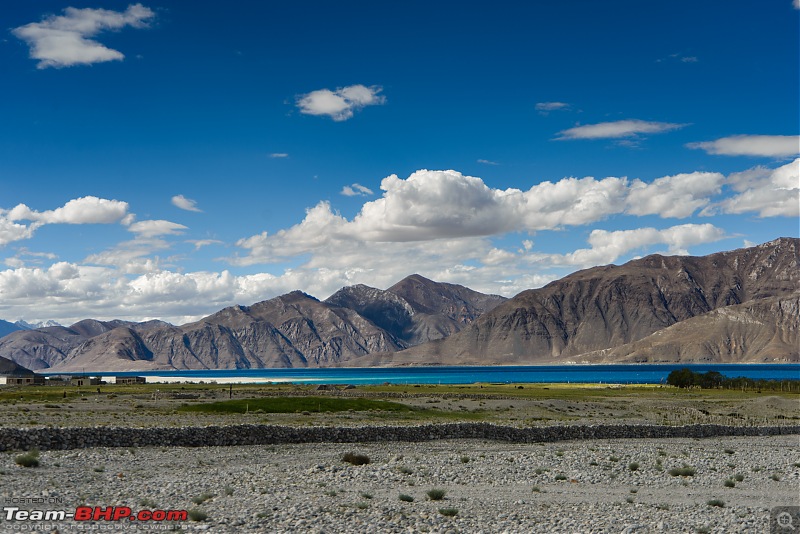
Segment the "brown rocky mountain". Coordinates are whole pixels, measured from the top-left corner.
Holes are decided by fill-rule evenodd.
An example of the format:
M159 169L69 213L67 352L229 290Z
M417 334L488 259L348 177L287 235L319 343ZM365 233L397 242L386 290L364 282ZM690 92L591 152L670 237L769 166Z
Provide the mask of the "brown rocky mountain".
M798 361L797 342L798 314L785 313L771 318L769 311L793 310L794 294L800 287L799 239L781 238L759 246L701 257L653 255L618 266L597 267L577 272L539 289L525 291L478 318L473 324L453 336L394 354L372 355L351 363L357 365L461 364L466 365L559 363L581 361L629 361L644 357L644 345L650 346L652 357L668 361L754 361ZM671 338L671 343L654 343L652 334L694 318L698 319L662 334ZM769 326L756 328L745 321L735 322L729 318L737 314L740 318L757 317ZM690 330L695 341L681 349L682 336L687 336ZM770 330L777 341L770 343L763 341ZM721 313L699 319L715 309ZM618 347L619 352L597 352ZM640 340L643 344L627 347L631 343Z
M449 336L475 321L479 316L508 299L497 295L486 295L459 285L435 282L416 274L408 277L384 291L361 285L345 287L327 299L325 303L354 310L391 334L407 346L412 346Z
M51 370L73 370L86 367L120 371L131 369L219 369L275 367L315 367L335 365L341 361L372 352L400 350L401 346L391 336L352 310L329 306L306 294L296 291L252 306L237 306L226 308L197 322L177 327L171 326L137 332L129 328L118 328L94 337L72 350L67 358Z
M178 327L169 325L144 329L141 325L119 322L82 321L68 330L75 336L60 345L57 356L50 359L50 371L77 371L91 369L114 371L156 369L215 369L281 367L316 367L335 366L370 353L392 352L457 331L504 298L482 294L458 285L441 284L414 274L386 291L364 286L345 288L324 302L298 291L249 306L235 306L224 309L199 321ZM0 355L4 347L0 339Z
M783 363L800 361L800 292L787 297L770 297L725 307L691 318L658 331L642 339L617 347L582 354L578 363L684 363Z
M161 321L150 321L138 323L117 320L111 321L99 321L87 318L68 327L56 326L25 330L18 330L0 338L0 357L8 358L26 368L34 370L46 369L61 364L74 349L94 337L121 327L131 328L139 331L143 331L169 324Z

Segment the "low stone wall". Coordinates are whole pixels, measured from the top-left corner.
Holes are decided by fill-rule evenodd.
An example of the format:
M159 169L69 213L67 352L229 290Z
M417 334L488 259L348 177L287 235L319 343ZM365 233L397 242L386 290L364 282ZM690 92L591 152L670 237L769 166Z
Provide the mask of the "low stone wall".
M645 425L613 425L561 426L521 428L482 423L454 423L410 426L312 427L298 427L271 425L247 425L168 428L117 428L113 427L77 428L5 429L0 432L0 451L38 449L42 450L87 448L92 447L194 447L327 442L352 443L391 441L419 442L446 439L482 439L522 443L601 439L640 438L703 438L719 436L755 436L800 434L800 425L752 427L713 425L667 426Z

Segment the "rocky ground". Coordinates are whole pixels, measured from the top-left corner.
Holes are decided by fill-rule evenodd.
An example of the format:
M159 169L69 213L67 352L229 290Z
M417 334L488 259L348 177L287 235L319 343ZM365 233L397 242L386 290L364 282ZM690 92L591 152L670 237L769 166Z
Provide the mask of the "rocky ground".
M605 440L527 445L465 440L416 443L321 444L183 449L150 448L43 451L37 468L21 467L14 462L18 453L0 453L0 497L7 508L15 500L42 497L54 503L37 506L46 510L73 510L78 506L129 506L136 512L147 509L193 509L193 516L206 515L206 520L174 523L169 527L214 532L559 532L572 533L613 532L768 532L770 510L777 506L800 506L800 439L797 435L766 437L653 440ZM14 531L44 523L46 531L72 532L92 526L110 530L155 528L153 523L124 522L120 525L8 521L3 515L0 530ZM371 463L355 466L341 460L347 452L368 456ZM426 494L433 489L445 490L443 500L431 500ZM694 475L671 475L670 470L690 466ZM17 504L26 510L38 507L32 504Z

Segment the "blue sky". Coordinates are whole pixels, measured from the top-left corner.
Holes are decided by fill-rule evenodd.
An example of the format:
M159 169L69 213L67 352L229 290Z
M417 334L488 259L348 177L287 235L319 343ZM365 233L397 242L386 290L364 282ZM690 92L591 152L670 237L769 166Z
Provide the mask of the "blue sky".
M592 265L623 262L649 253L704 254L798 234L800 0L642 2L638 1L406 2L392 6L362 2L123 2L81 3L40 1L5 6L0 68L5 73L0 117L0 318L70 322L86 317L188 321L232 304L251 304L298 288L322 299L343 286L358 283L384 288L412 273L508 296Z

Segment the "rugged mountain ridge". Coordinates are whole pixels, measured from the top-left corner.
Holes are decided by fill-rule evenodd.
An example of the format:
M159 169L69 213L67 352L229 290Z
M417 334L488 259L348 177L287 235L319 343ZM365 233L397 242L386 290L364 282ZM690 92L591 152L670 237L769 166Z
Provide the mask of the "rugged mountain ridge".
M27 322L22 320L18 320L13 323L5 320L0 319L0 338L1 338L13 332L21 330L29 330L46 327L55 326L61 326L57 322L50 320L33 324Z
M619 266L603 266L580 271L538 289L525 291L483 315L466 329L445 339L390 355L373 356L355 365L455 364L531 364L583 361L580 355L627 345L671 326L725 307L757 302L763 299L789 299L782 305L791 307L792 296L800 287L799 239L781 238L759 246L700 257L651 255ZM796 335L799 316L789 314L785 323L775 323L786 340L787 352L775 357L782 361L798 359L796 343L792 351L791 341ZM724 335L717 328L702 334L703 327L697 326L699 336L705 335L709 338L696 347L695 361L705 359L701 345L723 347L726 341L713 337ZM623 351L603 356L604 361L628 360L632 355ZM739 350L740 361L753 361L760 356L747 350ZM740 332L736 333L749 341L757 332ZM717 361L730 359L730 355L717 353ZM688 353L679 351L681 361L687 361ZM699 320L686 327L705 324Z
M434 282L417 274L408 277L386 290L380 290L361 285L345 287L327 299L325 303L354 310L388 332L408 347L449 336L475 321L480 316L508 299L497 295L486 295L460 285Z
M581 354L577 363L734 363L770 363L800 361L800 331L798 319L800 315L800 291L788 297L770 297L721 308L675 324L639 340L617 347Z
M193 369L336 366L369 353L394 352L456 331L492 306L506 300L502 297L482 294L454 284L442 284L414 275L385 291L365 286L345 288L324 302L298 291L248 306L231 306L198 321L180 326L162 324L85 320L66 328L38 329L0 339L0 354L6 354L35 368L51 371L79 371L86 369L114 371L168 369ZM435 296L431 302L423 304L391 292L393 288L399 292L414 286L426 286ZM400 306L404 313L393 317L395 306Z
M31 329L25 329L14 331L0 339L0 357L5 357L28 369L37 370L45 369L58 365L68 358L73 350L94 337L118 328L128 328L137 331L143 331L169 324L162 321L150 321L139 323L118 320L110 321L99 321L92 319L85 319L68 327L60 326L53 326Z

